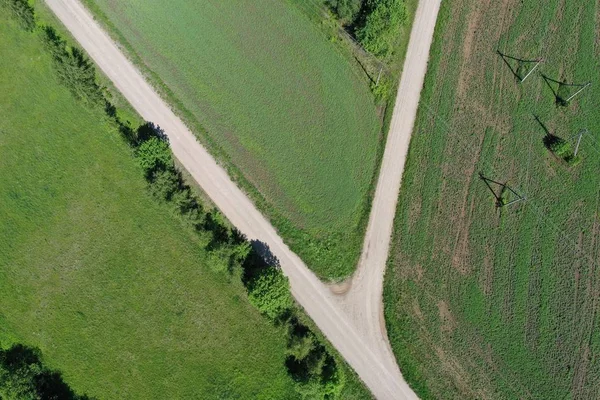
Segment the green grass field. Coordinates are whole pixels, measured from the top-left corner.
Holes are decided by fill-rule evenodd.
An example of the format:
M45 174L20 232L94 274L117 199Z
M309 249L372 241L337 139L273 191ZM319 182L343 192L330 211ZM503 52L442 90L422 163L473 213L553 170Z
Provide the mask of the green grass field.
M39 347L49 365L62 371L73 389L102 399L123 398L296 398L294 387L284 368L285 334L271 324L249 304L243 286L211 271L196 237L163 206L158 204L147 192L143 175L117 131L105 120L103 110L83 107L56 79L50 59L36 35L24 32L0 7L0 212L0 339L5 345L12 340Z
M473 0L443 3L402 187L395 227L394 243L385 284L386 317L390 339L404 375L422 398L467 399L590 399L600 397L599 263L600 257L600 133L600 94L597 81L600 56L599 10L597 2L527 2L509 1L485 3ZM545 130L574 144L572 136L584 127L590 130L581 141L579 165L571 166L551 153L544 144ZM520 59L544 59L538 70L520 85L496 50ZM505 184L528 199L508 207L496 208L494 196L478 174ZM593 83L566 107L557 106L553 90L564 98L576 88L546 83L538 72L563 83ZM531 66L512 61L508 62L522 77Z
M233 1L166 2L134 0L123 2L108 0L86 0L87 5L125 47L132 58L148 72L155 83L217 157L226 163L233 175L268 214L294 249L323 277L342 277L352 272L360 249L370 187L376 165L376 157L381 138L381 122L365 76L300 10L283 0Z

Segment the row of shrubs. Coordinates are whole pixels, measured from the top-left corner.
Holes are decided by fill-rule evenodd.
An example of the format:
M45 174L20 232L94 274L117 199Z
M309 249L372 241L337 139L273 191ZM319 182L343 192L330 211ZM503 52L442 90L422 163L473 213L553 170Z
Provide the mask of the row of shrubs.
M150 123L146 123L138 128L134 136L135 155L143 169L151 192L158 200L172 205L176 213L192 226L205 242L211 268L232 277L240 278L247 290L249 301L264 315L276 324L286 326L288 346L285 364L288 372L295 381L298 392L310 398L336 398L343 386L343 377L334 358L308 327L299 320L299 311L291 295L288 279L282 273L277 259L270 251L267 245L259 241L250 242L234 228L227 227L221 214L215 210L206 211L184 181L180 172L176 169L171 151L164 133L157 127Z
M407 19L407 13L404 0L328 0L328 5L337 16L349 29L365 49L377 56L386 58L392 55L396 46L400 29Z
M198 234L199 240L207 250L209 264L213 270L224 273L231 278L240 278L247 290L249 301L263 314L275 324L284 326L287 333L288 347L285 364L288 372L296 383L297 391L310 398L334 399L340 393L344 382L343 371L339 368L335 358L326 348L319 338L301 320L302 314L292 298L287 278L282 274L278 261L271 253L266 245L258 241L249 242L245 236L227 224L222 214L215 209L207 209L195 195L177 168L165 133L151 122L147 122L134 129L126 122L120 119L115 107L104 94L104 89L98 84L94 67L81 50L68 45L52 27L40 26L39 31L54 61L54 65L61 82L79 99L91 106L103 106L108 118L115 124L130 147L144 174L150 193L159 201L168 205L181 220ZM26 30L35 31L34 9L24 0L0 0L10 8Z

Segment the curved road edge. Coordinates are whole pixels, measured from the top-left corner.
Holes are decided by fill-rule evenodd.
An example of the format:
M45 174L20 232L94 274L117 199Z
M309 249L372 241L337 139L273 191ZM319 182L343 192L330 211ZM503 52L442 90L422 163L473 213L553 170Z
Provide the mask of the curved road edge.
M267 244L272 252L280 261L283 271L289 278L294 297L378 399L412 399L417 397L403 379L387 341L385 326L381 324L381 296L385 258L382 269L369 261L370 246L381 239L387 253L403 165L402 160L391 216L389 232L367 237L356 279L356 289L341 297L332 293L284 243L273 227L196 139L192 133L165 103L78 0L45 0L48 6L117 88L143 118L159 125L168 135L174 154L227 218L250 239L255 239ZM425 28L432 19L434 26L437 13L422 4L437 3L441 0L421 0L413 26L390 132L405 133L407 128L396 128L398 115L409 115L401 109L415 103L413 115L409 116L408 141L416 113L421 87L407 104L401 95L404 81L418 81L421 73L424 77L427 62L417 64L414 78L406 77L412 69L413 58L427 57L431 41ZM399 175L388 168L396 168L398 164L386 162L393 134L389 134L375 197L381 197L380 188L383 177ZM380 216L380 208L374 207L371 213L369 225L374 232L387 226ZM385 219L389 213L382 213Z
M381 357L386 360L394 356L387 336L384 314L383 295L383 283L401 183L406 159L418 109L421 91L423 87L438 14L441 6L441 0L419 0L414 20L391 122L366 232L361 256L349 290L344 296L344 307L355 322L362 321L362 334L373 341L373 346L387 356Z

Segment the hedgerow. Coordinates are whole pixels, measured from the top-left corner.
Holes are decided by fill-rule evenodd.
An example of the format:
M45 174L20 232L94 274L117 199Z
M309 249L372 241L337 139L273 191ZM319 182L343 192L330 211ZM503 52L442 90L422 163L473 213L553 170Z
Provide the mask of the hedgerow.
M113 121L125 140L130 146L148 184L149 192L159 201L171 205L174 212L186 223L193 227L204 243L212 269L233 276L239 276L246 287L251 302L262 313L274 321L286 324L288 335L288 348L286 364L289 373L296 383L297 390L305 397L327 399L335 398L341 391L344 381L343 371L339 369L335 359L313 333L295 317L300 311L294 303L290 292L288 280L282 274L276 258L269 252L265 244L255 241L251 243L237 229L230 227L221 213L214 209L207 210L195 195L175 165L167 137L160 127L148 121L135 129L120 119L116 108L105 96L96 79L95 68L80 49L68 45L52 27L42 26L42 38L54 61L56 71L62 84L68 88L76 98L92 105L102 105L108 118ZM21 375L15 375L17 380L7 380L5 371L0 369L0 377L12 386L25 382L23 393L27 393L26 379L21 383ZM87 399L72 393L69 389L63 397L43 397L48 398ZM31 371L45 371L37 360L31 364ZM0 392L0 398L12 398L12 392ZM9 0L17 4L21 0ZM19 20L23 16L15 12ZM39 376L31 372L32 377Z
M100 86L96 83L95 70L93 65L85 56L82 51L75 47L69 47L66 42L57 33L54 28L45 25L42 29L42 37L53 59L56 70L59 78L64 85L70 89L74 96L90 103L100 103L104 98Z
M9 8L24 30L33 31L36 26L35 20L34 11L33 7L29 4L27 0L0 0L0 5L3 5Z

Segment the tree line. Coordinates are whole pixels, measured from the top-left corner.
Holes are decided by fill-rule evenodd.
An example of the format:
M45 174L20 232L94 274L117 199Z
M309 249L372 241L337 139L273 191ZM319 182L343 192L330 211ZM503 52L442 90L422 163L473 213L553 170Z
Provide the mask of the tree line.
M109 119L117 128L128 145L141 168L148 185L148 190L156 200L167 205L181 221L195 231L208 254L208 263L212 269L229 277L240 279L247 291L250 303L275 324L286 327L287 343L285 367L296 384L297 391L304 396L312 398L331 399L337 398L344 384L344 375L336 359L317 335L302 321L305 317L291 296L288 279L283 275L277 259L270 251L267 245L259 241L249 242L243 234L227 223L223 215L217 209L208 209L194 193L175 164L166 134L160 127L148 121L133 129L128 121L123 121L119 116L116 108L105 95L106 90L98 84L94 65L79 48L71 46L50 26L37 26L33 9L26 0L0 0L0 4L7 5L24 29L31 32L38 31L53 60L53 65L61 83L68 88L75 97L90 106L102 106ZM16 371L12 379L19 380L23 370L18 368L8 371ZM38 370L36 362L30 363L32 370ZM24 354L29 354L22 346L17 349ZM63 397L69 399L84 399L87 397ZM0 398L13 398L3 394Z

